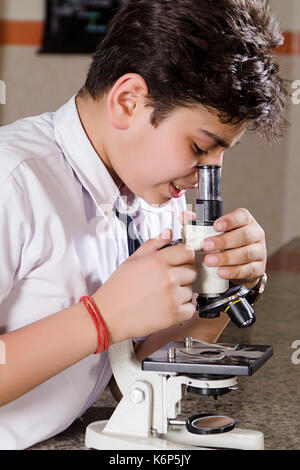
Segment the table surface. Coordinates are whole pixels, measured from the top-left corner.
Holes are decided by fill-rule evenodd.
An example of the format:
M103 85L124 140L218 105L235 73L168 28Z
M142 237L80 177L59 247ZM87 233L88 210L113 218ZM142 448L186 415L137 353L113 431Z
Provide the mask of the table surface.
M295 364L292 355L300 357L292 346L294 341L300 340L300 237L287 244L270 258L267 266L268 284L264 294L255 307L257 318L256 324L249 329L241 330L230 324L220 338L219 342L272 345L274 350L274 356L251 377L239 377L239 389L214 400L212 396L207 398L190 393L182 400L182 413L180 417L184 419L194 414L203 412L208 413L226 414L235 418L238 427L263 431L265 440L265 449L273 450L282 449L287 450L300 449L300 364ZM116 402L107 389L89 410L80 419L76 420L66 431L48 440L34 445L30 450L60 449L65 450L84 450L85 429L89 423L109 418L116 407Z

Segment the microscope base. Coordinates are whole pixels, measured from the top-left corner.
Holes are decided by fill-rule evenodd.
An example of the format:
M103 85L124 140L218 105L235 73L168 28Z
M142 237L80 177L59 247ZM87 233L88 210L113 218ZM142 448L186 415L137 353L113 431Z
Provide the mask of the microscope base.
M163 434L147 438L130 435L126 435L103 432L108 421L98 421L90 424L86 429L85 444L86 448L91 448L99 450L198 450L222 448L227 449L256 450L264 450L264 436L261 432L236 428L226 433L210 435L203 435L193 434L187 431L185 427L179 427L169 430L167 434Z

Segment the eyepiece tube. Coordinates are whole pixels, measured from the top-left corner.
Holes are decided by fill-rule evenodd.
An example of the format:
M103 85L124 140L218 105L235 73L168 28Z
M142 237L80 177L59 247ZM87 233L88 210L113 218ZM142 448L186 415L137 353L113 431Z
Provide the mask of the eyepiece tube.
M198 185L196 205L196 215L198 223L204 225L213 225L214 221L223 215L223 201L220 192L220 188L221 166L197 165L198 175Z
M216 166L201 165L197 166L198 172L198 182L197 199L206 201L211 200L222 200L220 190L221 166Z

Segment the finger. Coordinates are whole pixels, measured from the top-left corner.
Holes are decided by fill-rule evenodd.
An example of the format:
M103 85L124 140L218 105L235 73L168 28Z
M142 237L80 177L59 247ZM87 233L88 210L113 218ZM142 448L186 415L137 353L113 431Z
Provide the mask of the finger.
M179 216L179 220L182 225L184 225L191 221L196 219L196 214L195 212L187 211L182 211Z
M206 255L204 258L204 263L208 266L232 266L248 264L255 261L260 261L264 260L265 256L265 251L264 246L260 243L255 243L244 247L233 249L227 250L223 252Z
M181 286L185 286L189 285L194 282L197 278L198 274L195 266L193 265L187 264L189 265L182 265L179 267L175 267L171 268L170 272L170 276L172 280Z
M193 294L193 290L191 286L190 285L188 286L178 287L177 294L177 300L179 305L181 305L191 301Z
M222 231L222 232L231 230L251 224L254 219L250 212L244 208L238 208L230 213L223 216L216 220L214 224L214 229L217 231Z
M152 239L157 240L167 240L165 241L169 242L171 238L172 241L172 236L173 234L172 229L168 228L165 228L162 233L161 233L157 236Z
M140 258L141 257L148 255L162 248L171 242L173 234L172 235L172 230L167 228L161 234L156 237L152 239L150 239L144 243L132 254L130 258L131 260Z
M263 263L261 262L254 262L249 264L244 265L232 266L228 266L225 268L219 268L217 272L218 276L225 279L234 280L245 281L250 282L255 280L262 276L264 272Z
M191 318L192 318L196 311L196 307L193 303L189 302L181 305L179 309L180 321L181 322L188 320Z
M206 238L203 242L202 247L204 251L210 251L227 250L244 246L259 242L263 239L263 234L259 226L255 223L251 223L251 224L222 234L217 236Z
M188 245L182 243L164 248L157 253L158 256L162 256L165 258L169 265L174 266L178 266L188 264L195 264L195 253L193 249Z

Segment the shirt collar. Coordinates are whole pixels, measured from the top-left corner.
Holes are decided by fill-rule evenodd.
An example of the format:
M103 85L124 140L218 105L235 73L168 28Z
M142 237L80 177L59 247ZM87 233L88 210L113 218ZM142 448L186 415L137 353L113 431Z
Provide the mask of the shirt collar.
M157 213L166 212L174 209L175 205L175 199L172 199L167 203L163 205L151 205L141 198L139 198L141 209L146 212ZM186 196L182 196L180 197L184 197Z
M101 159L93 147L82 126L75 101L76 94L71 99L57 111L54 114L54 133L56 141L68 161L72 167L82 185L90 194L98 207L109 204L113 207L117 207L120 212L133 213L138 210L140 201L134 195L126 186L122 186L120 191L115 183Z

